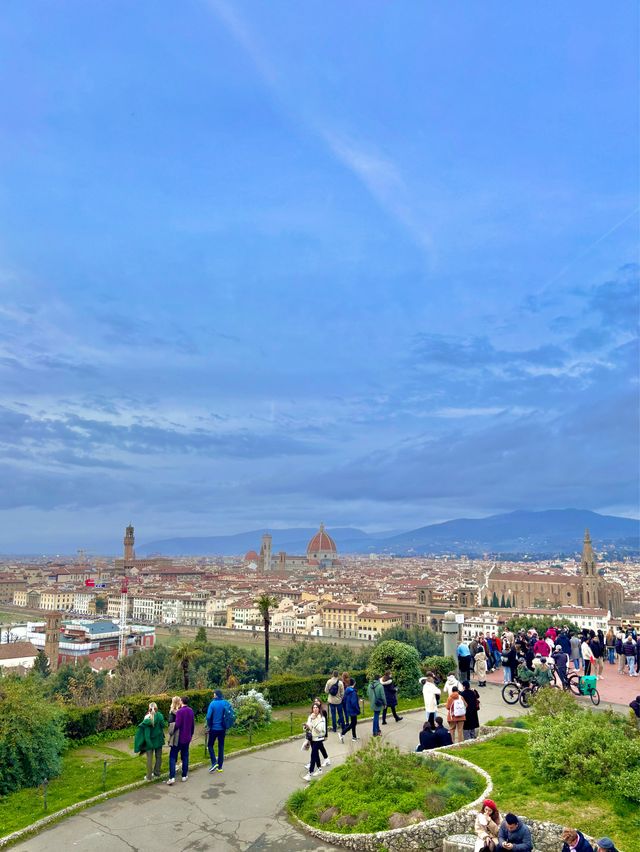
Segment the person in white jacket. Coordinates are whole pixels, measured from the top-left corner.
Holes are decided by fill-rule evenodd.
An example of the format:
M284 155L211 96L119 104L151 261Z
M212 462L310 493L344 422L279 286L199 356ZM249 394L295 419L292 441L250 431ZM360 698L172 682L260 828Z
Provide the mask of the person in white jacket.
M304 776L304 780L308 781L320 774L322 770L319 756L320 746L326 737L327 733L326 721L318 704L313 704L311 713L304 726L305 731L311 743L311 760L308 774Z
M433 731L435 728L435 721L439 699L441 694L435 683L433 672L429 672L426 677L420 678L420 683L422 684L424 704L425 706L426 719Z
M595 656L588 641L586 640L581 643L581 651L582 657L584 661L584 667L585 675L590 675L595 660Z

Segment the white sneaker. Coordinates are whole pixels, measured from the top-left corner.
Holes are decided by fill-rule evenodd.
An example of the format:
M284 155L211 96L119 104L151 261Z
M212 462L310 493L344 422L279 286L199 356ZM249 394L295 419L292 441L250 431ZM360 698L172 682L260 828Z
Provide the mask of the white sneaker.
M303 778L303 780L308 781L312 780L315 776L314 773L312 773L308 772Z
M342 733L338 733L340 734L338 735L341 743L344 744L344 737Z
M188 777L189 776L182 776L181 780L182 782L186 782Z
M311 764L310 763L306 763L308 764L305 764L305 768L308 772L310 769Z
M169 786L175 784L175 778L169 778L165 783Z
M323 767L330 766L330 759L328 758L324 760L322 764Z

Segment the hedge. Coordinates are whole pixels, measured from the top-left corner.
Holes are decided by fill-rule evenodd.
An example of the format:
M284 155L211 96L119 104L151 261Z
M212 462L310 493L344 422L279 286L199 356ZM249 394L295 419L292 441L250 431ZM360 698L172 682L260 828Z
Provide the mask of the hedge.
M170 694L152 695L137 694L121 698L109 703L92 705L88 707L65 707L64 725L66 736L70 739L79 740L106 730L121 730L141 721L146 713L150 702L154 700L166 719L170 708L171 698ZM305 677L293 677L284 674L265 682L256 684L245 684L239 687L240 692L254 688L267 694L270 703L275 707L284 705L310 703L316 696L323 695L328 675ZM197 717L205 714L213 694L213 689L198 689L179 693L186 699ZM361 671L352 673L358 689L362 689L366 682L365 673Z

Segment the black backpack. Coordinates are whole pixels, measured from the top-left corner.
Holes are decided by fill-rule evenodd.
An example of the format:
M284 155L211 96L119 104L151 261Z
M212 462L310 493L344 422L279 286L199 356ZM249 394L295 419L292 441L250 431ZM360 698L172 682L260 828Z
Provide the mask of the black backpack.
M333 684L329 687L328 694L334 697L338 695L339 691L339 681L336 680L334 684Z

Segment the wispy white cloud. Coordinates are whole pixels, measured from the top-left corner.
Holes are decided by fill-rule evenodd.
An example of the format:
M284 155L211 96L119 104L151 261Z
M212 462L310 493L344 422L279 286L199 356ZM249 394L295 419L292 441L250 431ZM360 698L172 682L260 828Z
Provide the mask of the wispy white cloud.
M281 109L323 142L326 148L341 165L350 171L383 211L403 227L417 245L429 254L433 252L434 246L429 227L421 220L410 197L409 189L397 164L387 156L382 156L371 143L355 139L349 133L336 130L332 121L325 116L311 115L298 105L292 105L286 93L284 80L268 53L237 10L225 0L205 0L207 6L211 8L239 45L250 58L263 83Z

